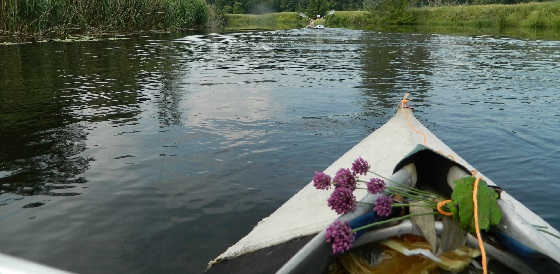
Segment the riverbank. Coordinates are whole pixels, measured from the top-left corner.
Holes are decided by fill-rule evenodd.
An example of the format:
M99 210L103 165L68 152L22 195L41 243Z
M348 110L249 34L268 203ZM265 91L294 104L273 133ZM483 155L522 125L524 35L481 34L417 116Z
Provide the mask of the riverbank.
M76 1L70 0L48 1L32 1L6 0L0 7L0 32L8 33L18 36L62 36L73 33L78 34L92 33L115 32L127 33L148 30L180 30L206 27L210 23L208 18L214 15L211 7L206 4L205 0L152 0L124 1L106 1L102 0Z
M366 11L338 11L333 15L327 17L324 23L327 27L400 31L418 31L451 34L502 35L533 38L547 37L556 39L560 37L560 1L553 2L540 2L506 5L477 5L413 8L409 10L414 18L413 23L407 26L393 25L386 25ZM261 29L269 30L280 29L300 28L307 25L307 21L293 12L284 12L259 15L239 14L225 14L225 29L229 31L236 30Z
M42 6L24 6L16 0L10 0L0 9L0 40L17 41L43 41L45 36L65 39L72 35L98 36L136 33L146 31L167 31L178 32L186 30L212 31L263 30L291 29L305 27L309 22L309 18L304 18L293 12L282 12L257 15L253 14L230 14L220 15L203 0L157 0L142 2L138 5L128 5L124 2L95 0L84 2L80 5L73 5L71 0L51 1ZM431 33L504 35L517 37L559 39L560 35L560 1L553 2L541 2L507 5L477 5L413 8L409 10L413 19L409 25L388 25L381 19L372 15L366 11L338 11L333 15L327 16L322 24L328 27L398 31L415 31Z
M286 29L301 28L307 25L308 21L294 12L280 12L276 13L269 13L260 15L250 14L225 14L225 29L229 31L236 30L269 30Z
M429 8L420 8L412 9L416 25L443 26L466 27L491 28L509 28L513 27L537 29L553 29L560 32L560 0L553 2L538 2L507 5L482 5L460 6L452 6Z
M413 19L411 26L426 27L443 27L456 28L489 29L524 28L536 30L549 30L560 32L560 1L553 2L537 2L506 5L502 4L482 5L468 5L436 7L410 8ZM336 12L334 16L327 18L326 26L332 27L367 28L370 27L391 27L384 24L378 19L371 16L366 11L346 11L344 12Z

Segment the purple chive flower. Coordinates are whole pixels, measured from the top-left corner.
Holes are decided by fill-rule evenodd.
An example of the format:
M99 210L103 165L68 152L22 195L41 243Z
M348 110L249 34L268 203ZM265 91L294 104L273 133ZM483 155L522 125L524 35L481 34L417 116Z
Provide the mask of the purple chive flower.
M367 184L367 188L370 193L374 194L381 193L384 191L385 187L385 183L383 179L377 178L372 178Z
M341 187L347 188L351 190L352 191L354 191L356 187L356 179L350 170L351 169L340 169L336 174L334 178L333 179L334 185L335 183L336 188Z
M389 216L391 212L392 208L392 200L393 199L388 196L383 195L376 200L374 208L375 212L380 216Z
M352 171L356 174L366 175L369 168L370 167L367 161L365 161L362 157L359 157L353 162L352 167Z
M322 172L315 172L315 174L313 178L313 183L316 189L329 189L331 184L331 177L328 175Z
M356 200L353 194L353 191L347 188L343 187L337 187L333 192L328 200L329 207L339 214L344 214L354 210L356 207Z
M325 237L327 243L331 243L332 253L337 254L342 253L350 249L355 238L354 233L348 223L349 222L345 222L336 221L327 228Z

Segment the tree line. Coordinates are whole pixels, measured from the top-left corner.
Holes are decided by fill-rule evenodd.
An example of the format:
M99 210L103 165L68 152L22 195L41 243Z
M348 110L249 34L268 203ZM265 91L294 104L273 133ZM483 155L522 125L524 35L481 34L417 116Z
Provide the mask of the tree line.
M227 14L232 13L239 14L246 13L259 14L271 12L282 12L286 11L293 12L301 12L305 13L309 16L313 16L317 14L325 15L328 10L366 10L373 5L375 6L384 5L390 1L390 5L405 6L415 6L419 7L424 6L457 5L482 4L510 4L530 2L535 1L540 2L544 0L207 0L207 2L215 7L219 11Z
M285 11L294 12L302 12L312 16L319 14L324 15L330 10L362 10L362 0L339 0L335 1L331 0L208 0L208 2L216 7L216 9L225 13L250 13L259 14L271 12L281 12Z

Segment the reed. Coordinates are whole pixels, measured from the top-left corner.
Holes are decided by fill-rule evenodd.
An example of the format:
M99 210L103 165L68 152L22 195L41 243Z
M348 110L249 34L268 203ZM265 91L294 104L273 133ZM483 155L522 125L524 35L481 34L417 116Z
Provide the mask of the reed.
M205 0L74 0L0 0L0 29L5 31L35 33L55 30L86 29L108 30L112 31L154 29L172 29L191 28L205 25L208 18L208 8Z

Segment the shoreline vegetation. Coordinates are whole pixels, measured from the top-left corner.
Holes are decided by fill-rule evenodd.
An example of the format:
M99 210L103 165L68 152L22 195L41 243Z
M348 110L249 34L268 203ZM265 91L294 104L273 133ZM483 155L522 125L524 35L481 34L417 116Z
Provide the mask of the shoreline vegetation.
M79 0L3 0L0 4L0 33L24 36L28 35L39 36L63 36L75 33L86 34L84 33L94 34L106 32L136 32L144 30L170 30L199 29L206 26L210 18L215 15L204 0L89 0L85 1Z
M309 17L305 17L302 12L270 12L262 14L233 14L232 12L244 12L243 7L238 1L232 8L217 0L208 1L202 0L91 0L87 1L73 0L4 0L0 6L0 40L10 37L17 39L52 37L68 37L74 35L102 35L122 33L134 33L146 31L173 31L178 32L186 30L215 31L269 30L301 28L308 24L312 14L323 12L336 6L321 6L321 0L309 0L307 9L297 8L306 12ZM556 39L560 36L560 1L510 4L460 5L449 5L414 7L406 0L363 0L363 10L349 11L337 11L320 22L328 27L398 31L416 31L451 34L501 34L526 37L534 37L537 32ZM350 5L341 8L357 8L357 3ZM314 2L319 3L313 8L309 8ZM394 3L406 3L397 7Z
M480 35L500 35L535 38L546 37L560 39L560 1L552 2L536 2L513 4L463 5L432 7L414 7L407 10L409 19L404 23L392 24L384 24L382 16L377 16L367 11L336 11L334 15L326 17L323 23L326 27L358 29L366 29L386 31L422 32L429 33ZM285 12L260 15L236 14L225 14L226 30L251 30L255 29L264 30L286 29L306 27L307 21L297 18L297 12Z

